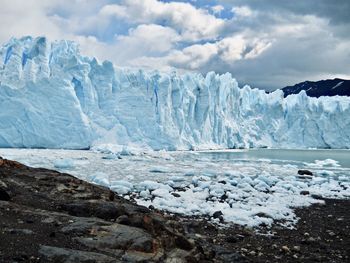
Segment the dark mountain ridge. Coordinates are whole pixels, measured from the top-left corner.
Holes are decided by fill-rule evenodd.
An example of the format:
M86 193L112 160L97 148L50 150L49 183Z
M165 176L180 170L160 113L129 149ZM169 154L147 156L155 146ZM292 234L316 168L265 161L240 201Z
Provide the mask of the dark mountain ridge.
M337 96L335 95L344 96L350 96L350 80L336 78L334 79L330 79L318 81L307 81L299 83L293 86L288 86L282 89L284 93L284 97L293 94L297 94L301 91L304 90L308 96L312 97L329 96Z

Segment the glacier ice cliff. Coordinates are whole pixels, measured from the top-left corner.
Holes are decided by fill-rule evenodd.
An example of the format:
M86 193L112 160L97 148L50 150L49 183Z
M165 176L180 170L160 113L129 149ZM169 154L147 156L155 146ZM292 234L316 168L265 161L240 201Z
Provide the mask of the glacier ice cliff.
M237 82L230 74L218 75L212 72L204 76L195 73L180 75L173 73L167 74L158 72L117 68L107 61L100 63L95 59L82 56L76 43L68 41L49 42L45 37L34 38L26 37L19 39L12 39L0 48L0 147L25 147L83 149L102 144L129 145L158 150L266 147L301 148L350 148L350 97L330 97L310 98L303 92L283 98L283 91L278 91L268 94L261 90L248 87L239 88Z

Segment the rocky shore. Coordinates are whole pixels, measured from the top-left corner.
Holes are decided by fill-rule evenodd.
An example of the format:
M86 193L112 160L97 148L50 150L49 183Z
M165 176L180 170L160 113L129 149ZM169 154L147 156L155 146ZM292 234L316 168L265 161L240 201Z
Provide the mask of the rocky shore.
M348 262L350 253L350 200L325 200L325 204L296 210L300 219L294 230L285 229L276 225L269 229L249 229L235 225L224 228L214 225L204 218L193 218L175 215L167 215L159 211L136 205L132 202L119 197L106 188L90 184L69 175L46 169L30 168L19 163L0 158L0 262L175 262Z

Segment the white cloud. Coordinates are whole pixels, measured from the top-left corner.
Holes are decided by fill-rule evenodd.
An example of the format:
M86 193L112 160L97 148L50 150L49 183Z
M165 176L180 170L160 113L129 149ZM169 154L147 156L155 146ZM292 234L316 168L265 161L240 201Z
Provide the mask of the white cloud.
M350 76L348 61L350 54L349 24L337 24L334 13L327 10L333 6L323 0L324 8L317 11L317 5L310 14L306 9L299 13L301 3L296 7L284 2L266 6L259 1L227 0L217 0L218 5L211 8L207 6L195 7L190 0L186 2L150 0L28 0L1 0L0 17L0 41L4 43L13 36L20 37L27 35L37 36L44 35L51 39L70 39L80 43L83 54L113 61L118 66L131 66L167 70L175 68L181 71L199 71L203 73L212 70L222 73L229 71L241 81L250 83L255 86L275 88L307 79L325 78L334 76ZM224 19L216 17L223 9L223 5L229 11L232 5L233 17ZM327 13L332 13L332 18L326 17ZM197 1L196 6L200 5L201 1Z
M169 64L181 68L186 68L191 70L195 70L202 67L206 65L210 59L217 55L218 50L216 45L208 43L203 45L193 45L185 48L181 51L175 51L170 54L167 59Z
M212 6L211 9L212 10L214 14L221 14L221 12L225 10L224 6L220 5L214 5L216 6Z
M121 5L113 4L104 6L100 11L100 14L110 16L114 16L118 18L125 19L132 23L158 23L170 26L177 30L182 35L183 39L193 41L203 39L210 39L219 36L220 31L224 25L225 21L212 15L205 9L197 8L189 3L175 2L171 2L167 3L156 0L124 0Z
M214 43L209 43L202 45L194 45L186 48L176 56L171 56L170 63L175 64L181 66L185 68L190 65L189 69L197 69L202 67L212 59L218 59L227 64L232 64L239 60L250 59L256 57L269 47L270 43L264 40L256 39L246 39L242 36L238 35L239 36L228 37Z
M242 17L249 17L253 15L253 11L247 6L237 6L232 8L232 11L235 16Z
M117 43L125 46L125 48L132 47L137 52L135 48L144 50L148 50L150 52L157 52L161 53L170 50L175 42L179 40L179 36L176 31L171 28L162 26L161 25L151 24L147 25L143 24L138 26L134 29L130 29L128 36L117 36Z
M56 26L54 22L48 18L46 14L47 10L51 8L50 1L41 1L29 0L25 1L15 0L1 0L0 17L0 22L1 26L0 35L0 40L3 42L8 41L12 37L21 37L25 35L34 35L36 36L48 33L47 34L52 37L58 37L62 32L60 28ZM67 35L62 34L64 38Z

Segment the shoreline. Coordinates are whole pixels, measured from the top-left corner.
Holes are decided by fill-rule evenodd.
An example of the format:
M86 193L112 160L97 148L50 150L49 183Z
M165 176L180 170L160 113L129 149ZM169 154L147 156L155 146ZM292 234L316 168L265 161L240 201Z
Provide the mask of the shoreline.
M139 206L112 193L109 189L88 183L67 174L40 168L30 168L17 162L0 159L0 262L71 262L97 262L118 262L123 259L129 262L284 262L347 262L350 254L350 199L325 199L325 204L296 209L296 214L300 218L294 230L282 228L275 224L269 229L260 228L259 232L237 225L233 225L224 229L202 219L177 215L168 215L160 211ZM274 235L267 235L270 231Z

